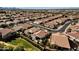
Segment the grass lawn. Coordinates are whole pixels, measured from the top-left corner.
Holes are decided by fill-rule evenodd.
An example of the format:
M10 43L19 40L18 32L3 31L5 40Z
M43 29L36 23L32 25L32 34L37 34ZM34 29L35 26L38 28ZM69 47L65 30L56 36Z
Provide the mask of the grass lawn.
M29 51L40 51L40 49L38 49L38 48L34 46L30 43L24 39L19 37L20 38L16 38L16 40L11 40L13 41L7 43L9 43L17 46L20 45L18 46L23 46L25 48Z

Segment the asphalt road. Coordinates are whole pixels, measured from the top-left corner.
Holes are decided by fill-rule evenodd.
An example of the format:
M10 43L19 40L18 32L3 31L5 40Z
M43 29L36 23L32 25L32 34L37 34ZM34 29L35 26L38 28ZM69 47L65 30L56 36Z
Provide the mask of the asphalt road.
M63 27L62 25L62 28L59 29L58 32L64 32L65 30L72 22L69 21L65 23Z
M64 32L65 30L69 25L70 23L71 25L72 21L69 21L67 22L63 25L62 26L60 29L52 29L42 26L38 24L33 23L29 23L36 27L38 27L49 30L51 32Z

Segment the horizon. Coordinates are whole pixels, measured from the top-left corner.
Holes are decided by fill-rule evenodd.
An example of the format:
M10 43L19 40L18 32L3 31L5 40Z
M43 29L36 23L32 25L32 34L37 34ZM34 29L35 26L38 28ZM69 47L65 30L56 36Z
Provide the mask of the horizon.
M24 9L79 9L79 7L0 7L1 8L13 8Z

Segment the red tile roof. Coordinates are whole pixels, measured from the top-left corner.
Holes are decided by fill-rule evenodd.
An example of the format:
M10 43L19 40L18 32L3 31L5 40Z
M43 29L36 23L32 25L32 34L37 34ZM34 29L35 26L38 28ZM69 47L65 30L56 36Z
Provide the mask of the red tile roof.
M24 23L26 24L20 24L17 26L22 26L23 29L28 29L32 27L32 25L30 24Z
M65 48L70 48L70 43L69 45L68 37L63 34L59 33L55 33L51 35L49 42L51 45L55 44L57 46Z
M43 30L41 30L39 31L34 33L34 35L40 38L44 38L47 34L48 36L48 32Z
M11 32L13 32L13 30L7 28L5 29L0 30L0 32L2 35L3 36Z
M76 38L77 39L79 39L79 32L69 32L71 33L66 33Z
M27 30L29 31L27 32L34 33L40 30L40 28L37 28L33 27Z

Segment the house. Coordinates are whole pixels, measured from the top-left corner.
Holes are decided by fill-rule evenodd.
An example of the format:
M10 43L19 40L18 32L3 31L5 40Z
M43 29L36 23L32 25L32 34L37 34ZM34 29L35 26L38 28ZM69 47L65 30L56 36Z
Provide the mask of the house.
M74 31L79 31L79 23L77 23L77 24L70 27L71 30Z
M53 20L53 17L50 17L42 19L42 22L43 24Z
M45 23L44 26L51 28L53 28L59 24L55 21L57 20L52 20L52 21Z
M56 19L62 17L64 15L60 14L58 14L54 15L55 16L51 19Z
M24 22L31 20L27 18L23 19L26 21Z
M18 24L18 26L22 26L22 29L27 30L25 29L29 29L33 26L31 24L25 23L23 24Z
M42 19L42 22L41 23L43 24L49 21L51 19L47 18Z
M0 22L0 27L4 27L2 28L7 27L6 23L4 22Z
M41 24L42 22L41 18L40 20L35 20L34 23L37 24Z
M31 37L32 37L32 40L37 40L37 43L41 43L44 39L45 41L48 36L49 34L50 33L46 30L40 30L37 32L33 33Z
M58 24L62 24L62 20L60 19L56 19L56 21Z
M15 34L15 32L11 29L5 28L1 30L0 31L0 37L3 39L7 39L5 40L12 38Z
M0 23L5 21L1 20L0 19Z
M25 23L25 21L24 17L20 17L20 20L19 18L20 22L18 23Z
M21 21L17 19L16 19L12 21L16 24L17 24Z
M28 28L28 32L32 34L40 30L40 28L33 27L29 29Z
M54 19L62 16L60 13L59 15L53 16L47 18L41 19L34 21L34 23L39 24L48 22L53 20Z
M7 25L12 26L10 25L14 25L14 22L12 21L7 21L6 24Z
M69 20L69 18L63 17L64 18L60 18L63 23Z
M19 24L14 26L12 29L17 32L23 32L24 34L24 31L31 28L33 26L30 24L25 23L23 24Z
M79 42L79 32L73 31L75 32L68 32L67 34L72 37L73 37L75 41Z
M69 19L72 19L70 20L74 19L74 16L70 15L69 17L68 15Z
M0 30L4 29L5 28L0 28Z
M49 40L48 41L51 48L55 48L59 50L64 50L62 49L69 50L70 48L70 46L69 41L67 36L61 33L52 33L52 35L51 35Z
M43 25L50 28L54 28L54 24L51 22L47 22L49 23L46 23Z
M70 38L70 43L73 50L75 50L79 49L78 46L79 48L79 32L74 31L72 32L68 32L67 34Z
M0 26L5 25L5 23L4 22L0 22Z
M33 33L37 32L41 29L39 28L33 27L24 31L24 35L29 35L27 36L31 37Z
M79 19L79 15L77 15L73 17L76 19Z
M14 26L12 29L16 32L21 31L22 30L22 26Z

